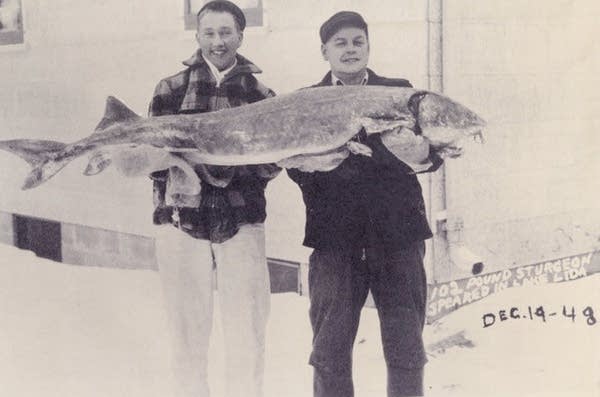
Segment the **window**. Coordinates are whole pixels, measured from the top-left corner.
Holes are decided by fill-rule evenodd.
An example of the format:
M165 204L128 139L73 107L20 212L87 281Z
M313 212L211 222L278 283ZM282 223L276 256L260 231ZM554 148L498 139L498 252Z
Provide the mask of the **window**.
M240 7L244 12L247 22L247 27L252 27L263 26L263 0L230 0ZM210 0L185 0L185 28L189 30L196 30L196 15L202 6Z
M0 45L20 44L24 42L21 0L0 0Z
M33 251L38 256L58 261L62 261L61 226L59 222L19 215L14 214L13 219L14 237L15 245L19 248Z

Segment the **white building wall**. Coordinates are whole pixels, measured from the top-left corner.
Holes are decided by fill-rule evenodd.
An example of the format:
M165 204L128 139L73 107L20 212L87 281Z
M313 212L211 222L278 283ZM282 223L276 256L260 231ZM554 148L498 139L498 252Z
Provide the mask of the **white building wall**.
M597 133L600 122L600 46L597 39L600 9L594 0L572 2L535 0L531 1L485 2L462 0L447 0L444 6L444 80L445 92L478 110L489 122L485 146L469 152L462 160L448 162L447 191L450 226L461 217L465 226L459 237L485 260L487 271L531 263L599 248L600 210L597 196L600 186L600 139Z

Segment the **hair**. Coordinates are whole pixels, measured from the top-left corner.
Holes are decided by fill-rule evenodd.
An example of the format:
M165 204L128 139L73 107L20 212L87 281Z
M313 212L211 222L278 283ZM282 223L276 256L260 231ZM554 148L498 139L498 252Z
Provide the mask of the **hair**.
M231 2L226 0L214 0L207 3L198 11L197 16L197 23L199 27L200 21L203 16L210 12L214 12L227 13L233 16L235 25L239 32L241 32L245 29L246 23L245 17L242 11L238 6Z
M358 28L364 31L367 38L369 38L368 29L368 25L360 14L352 11L341 11L331 16L327 21L325 21L320 28L319 33L321 39L321 43L325 44L331 37L341 29L347 27L353 27Z

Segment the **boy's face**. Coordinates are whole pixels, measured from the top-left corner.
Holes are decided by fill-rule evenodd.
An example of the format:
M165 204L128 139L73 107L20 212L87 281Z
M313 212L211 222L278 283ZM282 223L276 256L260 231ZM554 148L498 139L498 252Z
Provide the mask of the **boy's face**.
M359 73L363 73L367 66L369 54L369 44L368 39L364 30L359 28L351 27L343 27L330 38L321 48L322 54L325 60L329 62L331 70L337 77L341 76L354 75Z
M232 14L225 12L215 12L209 11L199 16L198 29L196 35L197 42L202 53L208 60L220 70L228 69L234 62L238 48L242 45L243 33L239 31Z

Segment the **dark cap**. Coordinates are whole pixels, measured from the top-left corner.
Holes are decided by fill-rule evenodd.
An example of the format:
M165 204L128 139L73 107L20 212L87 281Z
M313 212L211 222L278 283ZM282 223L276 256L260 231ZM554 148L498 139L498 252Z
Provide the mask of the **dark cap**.
M226 12L231 14L234 18L241 32L245 29L246 25L246 20L245 16L243 12L237 5L230 1L224 0L214 0L208 2L201 8L197 14L198 18L203 11Z
M344 27L353 27L363 29L368 37L368 28L366 23L361 15L352 11L340 11L332 16L326 21L322 25L319 32L322 44L326 43L337 31Z

